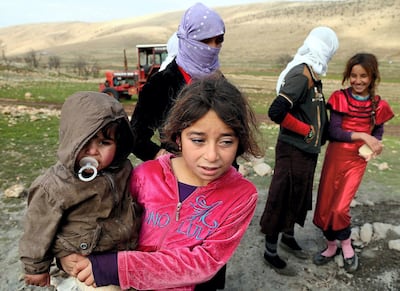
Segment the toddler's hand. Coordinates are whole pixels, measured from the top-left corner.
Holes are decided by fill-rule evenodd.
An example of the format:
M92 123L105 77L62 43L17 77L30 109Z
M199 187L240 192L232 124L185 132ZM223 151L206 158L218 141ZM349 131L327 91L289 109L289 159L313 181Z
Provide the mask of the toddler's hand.
M24 279L26 284L29 285L39 286L41 287L50 286L50 277L49 273L45 273L41 274L25 274Z

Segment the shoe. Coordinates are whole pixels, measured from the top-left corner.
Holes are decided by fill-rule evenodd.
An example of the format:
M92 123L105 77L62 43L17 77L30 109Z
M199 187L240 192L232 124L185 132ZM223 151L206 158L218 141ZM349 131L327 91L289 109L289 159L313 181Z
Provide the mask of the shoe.
M336 252L333 256L327 257L322 255L322 254L325 250L322 251L314 255L313 259L313 263L316 265L324 265L333 260L335 256L339 255L341 251L340 252L340 248L337 248Z
M349 273L351 273L355 272L358 268L358 257L356 253L355 253L353 257L347 259L343 258L344 262L344 266L345 270Z
M269 266L277 273L286 276L296 276L297 274L296 270L295 270L286 264L286 262L281 259L278 255L271 256L264 252L264 262Z
M297 258L302 259L308 259L309 257L309 255L300 247L297 248L299 249L294 249L292 248L283 241L281 240L279 245L280 245L281 248L297 257Z

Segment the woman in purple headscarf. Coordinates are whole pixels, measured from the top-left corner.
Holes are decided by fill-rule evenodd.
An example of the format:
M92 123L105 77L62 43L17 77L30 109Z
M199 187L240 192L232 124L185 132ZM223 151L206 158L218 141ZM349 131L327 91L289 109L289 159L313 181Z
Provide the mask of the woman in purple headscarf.
M141 91L134 111L131 120L132 129L137 133L138 139L132 150L133 154L143 161L154 159L168 151L167 145L155 143L152 138L156 130L160 130L178 94L184 86L194 80L211 74L219 69L219 63L218 56L224 39L225 27L222 18L213 10L200 3L197 3L188 9L183 16L177 32L178 44L178 50L176 58L169 63L167 67L150 78Z

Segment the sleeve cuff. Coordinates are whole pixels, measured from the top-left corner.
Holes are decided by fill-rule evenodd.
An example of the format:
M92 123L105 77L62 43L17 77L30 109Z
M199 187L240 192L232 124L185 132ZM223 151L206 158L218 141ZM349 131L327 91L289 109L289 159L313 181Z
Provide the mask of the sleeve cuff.
M118 267L118 253L105 253L103 254L89 255L89 259L92 265L92 271L94 276L95 282L98 287L100 286L115 285L119 286Z

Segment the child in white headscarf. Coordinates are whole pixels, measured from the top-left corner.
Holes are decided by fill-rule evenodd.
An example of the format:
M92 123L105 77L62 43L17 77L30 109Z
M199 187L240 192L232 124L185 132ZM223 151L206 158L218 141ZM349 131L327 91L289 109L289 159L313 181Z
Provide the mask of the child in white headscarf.
M277 93L278 95L283 81L288 72L294 67L303 63L310 65L314 71L316 73L325 77L328 67L328 63L334 54L338 47L338 41L334 32L329 27L315 27L309 34L305 40L303 45L299 48L296 54L291 62L287 64L286 68L282 71L279 77L276 88Z
M179 42L176 31L174 32L169 39L167 43L167 50L168 54L166 58L162 63L159 70L160 71L164 70L167 66L170 63L174 60L178 52L179 46Z
M287 66L280 75L277 84L277 96L269 108L269 118L281 126L276 147L275 166L274 175L271 182L267 202L260 222L261 230L265 235L265 248L264 259L278 273L291 276L296 275L296 271L287 266L286 262L279 257L277 251L278 235L282 233L280 244L285 250L304 260L308 255L298 244L294 237L294 223L304 226L307 211L312 209L312 193L314 173L320 148L324 145L328 122L324 96L322 92L322 85L319 75L324 75L327 71L328 63L338 48L338 40L334 31L327 27L317 27L310 32L303 44L298 50L294 58Z

